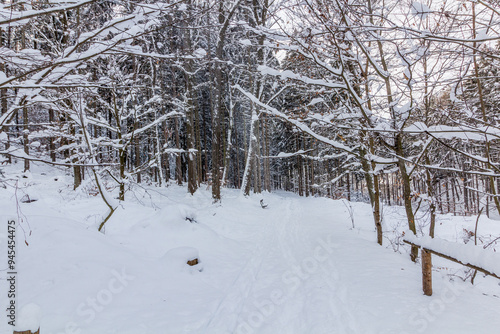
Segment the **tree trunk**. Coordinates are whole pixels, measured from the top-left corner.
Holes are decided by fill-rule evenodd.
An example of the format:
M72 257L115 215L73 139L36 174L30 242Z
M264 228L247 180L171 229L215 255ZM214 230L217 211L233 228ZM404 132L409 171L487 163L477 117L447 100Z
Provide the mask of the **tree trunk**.
M23 105L23 142L24 152L28 157L29 155L29 126L28 109L26 105L26 100ZM25 172L29 171L30 167L30 163L29 159L24 159L24 172Z
M304 196L304 189L303 184L304 186L304 180L302 158L300 155L297 155L297 162L298 182L298 188L299 196ZM296 151L300 150L301 147L299 143L299 134L297 134L296 137Z
M182 177L182 160L181 153L179 152L177 153L176 154L176 163L175 174L176 180L178 185L182 185L183 178ZM176 148L181 151L180 137L179 120L177 117L175 120L175 134Z
M134 162L134 166L136 171L136 181L137 183L141 183L141 173L139 169L141 165L141 154L140 139L138 135L135 135L134 142L134 158L135 158ZM136 131L139 127L137 120L134 120L134 131ZM157 166L159 167L161 171L161 165ZM160 154L160 152L157 153Z
M8 103L7 92L8 94L7 88L1 88L0 91L0 104L1 110L0 115L7 113L8 109ZM6 132L5 130L7 137L5 144L4 142L5 148L6 151L10 148L9 135L9 131L8 127ZM6 67L4 63L0 61L0 71L4 72L6 76L8 76L8 72ZM3 30L0 27L0 47L4 46ZM11 163L11 157L10 155L6 155L7 163ZM2 130L4 129L0 129L0 133Z
M270 161L269 157L270 153L269 144L270 139L269 136L269 123L266 118L263 119L264 141L264 153L265 157L263 161L264 165L264 187L266 191L271 192L271 187L270 166Z
M251 107L251 111L250 132L248 150L243 178L242 187L240 188L244 191L244 195L247 196L250 194L252 174L255 173L255 146L257 145L256 140L256 132L255 128L258 121L255 105L252 103Z
M125 177L126 157L126 149L120 148L119 151L119 170L120 174L119 191L119 200L124 202L125 198ZM121 139L120 142L122 146L123 144L122 140Z
M255 176L254 191L256 193L260 193L262 192L262 188L261 165L261 141L260 126L260 122L258 119L255 123L255 128L256 132L255 137L256 137L255 150L255 155L254 178Z
M401 177L403 185L403 197L404 205L407 217L408 225L409 229L416 235L416 227L414 215L412 205L412 197L411 182L409 174L407 172L405 159L398 159L398 164ZM404 152L403 152L401 135L397 133L396 138L396 154L400 157L404 157ZM415 246L411 246L411 260L415 262L418 256L418 248Z
M377 243L381 246L383 243L382 218L381 214L380 205L380 195L379 180L378 175L373 174L372 168L372 164L364 158L366 156L366 152L362 149L360 151L361 159L361 163L364 173L367 188L371 206L372 206L373 217L375 225L377 237ZM373 140L369 140L369 143L373 143Z
M435 226L436 218L436 208L434 186L431 173L428 169L426 169L427 185L427 195L429 202L430 225L429 232L429 236L434 237ZM428 156L426 156L426 164L430 166L430 160Z
M197 156L200 152L196 152L195 145L196 140L195 133L195 114L197 113L195 103L195 97L193 85L193 61L187 59L186 68L187 73L185 78L186 84L186 125L188 170L188 190L190 194L194 194L198 188L197 165ZM188 52L192 52L191 38L190 29L186 29L185 34L184 42ZM190 1L188 1L188 6L190 6Z
M486 107L484 95L479 72L479 66L477 60L477 42L473 42L473 59L475 75L478 92L481 113L483 122L485 126L490 124L489 123L486 112ZM489 182L490 182L493 200L498 213L500 214L500 200L497 194L496 190L494 186L494 177L489 175ZM489 141L488 136L485 136L485 154L487 161L488 167L492 166L491 155L491 146ZM474 38L476 38L476 32L477 34L476 25L476 4L472 1L472 21Z
M49 150L52 163L56 161L56 153L55 148L54 137L50 136L52 137L49 137ZM54 115L54 111L53 109L49 109L48 114L49 112L49 122L51 126L54 126L54 122L55 120Z

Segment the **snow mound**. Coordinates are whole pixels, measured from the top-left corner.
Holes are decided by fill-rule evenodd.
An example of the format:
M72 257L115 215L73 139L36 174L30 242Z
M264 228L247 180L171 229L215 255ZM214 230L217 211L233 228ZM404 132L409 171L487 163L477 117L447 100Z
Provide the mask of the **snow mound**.
M164 217L164 221L169 222L183 222L185 221L193 223L197 223L197 217L196 210L192 207L187 205L181 204L177 204L173 205L169 205L163 208L160 215Z
M195 223L196 221L197 216L195 210L191 207L184 205L178 205L177 208L180 215L182 219L183 219L190 222Z
M16 331L26 331L30 330L32 332L36 332L40 328L41 314L41 310L38 305L33 303L29 303L22 307L18 313L16 321Z
M178 247L169 250L161 259L161 262L169 268L178 271L187 271L191 272L198 271L202 271L203 268L199 259L199 252L196 248L190 247ZM197 260L197 264L191 266L187 263L195 260Z

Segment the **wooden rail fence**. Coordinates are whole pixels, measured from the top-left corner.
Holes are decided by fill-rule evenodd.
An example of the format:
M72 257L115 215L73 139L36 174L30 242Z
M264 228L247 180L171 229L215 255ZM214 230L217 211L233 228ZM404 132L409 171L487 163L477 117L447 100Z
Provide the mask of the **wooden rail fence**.
M417 247L421 249L422 277L422 281L423 291L425 295L430 296L432 295L432 267L431 254L433 254L446 259L460 264L476 270L490 276L500 279L498 275L492 271L479 266L479 265L465 261L459 259L435 250L425 247L413 238L410 240L404 239L403 241L408 244Z

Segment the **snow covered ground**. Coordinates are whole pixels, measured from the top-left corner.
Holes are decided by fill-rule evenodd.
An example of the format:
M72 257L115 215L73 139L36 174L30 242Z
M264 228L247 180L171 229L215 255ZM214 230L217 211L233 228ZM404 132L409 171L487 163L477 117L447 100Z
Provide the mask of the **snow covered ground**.
M35 165L32 173L22 174L19 166L1 167L10 184L19 186L0 189L1 253L0 308L7 309L6 254L7 231L5 227L9 218L23 219L17 228L17 306L35 303L41 310L41 332L49 334L69 333L96 334L112 333L129 334L156 333L242 333L298 334L355 333L497 333L500 326L500 287L495 279L478 275L474 286L460 279L464 272L459 266L434 257L434 295L428 298L422 294L420 265L410 262L406 247L398 245L399 232L405 229L403 210L397 207L385 207L384 214L386 235L384 247L377 246L369 205L352 202L354 229L349 212L349 203L322 198L302 198L290 193L262 194L244 198L236 190L224 190L222 204L212 206L209 191L202 187L194 196L189 196L185 187L134 187L106 226L105 235L96 230L107 210L90 182L73 192L70 177L63 171ZM445 215L438 218L437 236L461 243L474 228L475 218ZM483 217L480 221L481 242L487 242L500 233L499 223ZM12 333L5 311L0 322L0 333ZM201 263L193 268L183 264L184 258L198 255ZM264 210L259 203L262 198L269 206ZM23 197L36 201L21 203Z

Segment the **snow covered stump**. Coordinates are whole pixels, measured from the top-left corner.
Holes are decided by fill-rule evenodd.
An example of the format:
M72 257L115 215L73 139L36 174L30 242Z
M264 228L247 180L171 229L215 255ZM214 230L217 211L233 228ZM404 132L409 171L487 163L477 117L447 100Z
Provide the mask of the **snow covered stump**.
M33 303L31 303L24 306L20 309L13 334L40 334L41 311L39 306Z
M12 333L15 334L40 334L40 329L39 329L35 332L30 331L32 330L22 331L16 331L16 330Z
M203 271L203 266L199 259L199 252L196 248L190 247L177 247L169 250L162 258L162 262L170 268L179 271L186 271L187 268L191 268L198 271ZM189 269L188 271L193 271Z
M194 258L192 259L187 261L187 264L190 266L194 266L198 264L199 262L198 258Z

